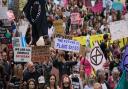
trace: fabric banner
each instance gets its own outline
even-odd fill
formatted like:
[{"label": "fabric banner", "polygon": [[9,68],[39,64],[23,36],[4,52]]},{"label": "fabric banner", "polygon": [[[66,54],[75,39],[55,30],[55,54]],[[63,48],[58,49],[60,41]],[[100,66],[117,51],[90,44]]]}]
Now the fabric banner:
[{"label": "fabric banner", "polygon": [[126,46],[125,51],[123,55],[122,60],[120,66],[120,68],[123,70],[121,71],[126,70],[128,73],[128,46]]},{"label": "fabric banner", "polygon": [[92,48],[87,59],[88,59],[90,63],[93,67],[95,70],[103,69],[103,66],[106,62],[106,60],[102,51],[99,45],[97,44],[99,43],[95,43],[94,47]]},{"label": "fabric banner", "polygon": [[31,51],[32,51],[30,47],[25,48],[19,47],[14,47],[14,61],[17,62],[30,62],[31,60]]},{"label": "fabric banner", "polygon": [[116,88],[114,89],[127,89],[128,87],[128,76],[126,71],[123,71],[122,75],[118,83]]},{"label": "fabric banner", "polygon": [[81,45],[86,45],[86,37],[85,36],[82,36],[78,37],[73,37],[73,40],[75,40],[79,42],[80,42]]},{"label": "fabric banner", "polygon": [[75,52],[79,53],[80,49],[80,43],[77,41],[66,39],[59,38],[55,38],[55,43],[54,48],[57,49],[67,51]]}]

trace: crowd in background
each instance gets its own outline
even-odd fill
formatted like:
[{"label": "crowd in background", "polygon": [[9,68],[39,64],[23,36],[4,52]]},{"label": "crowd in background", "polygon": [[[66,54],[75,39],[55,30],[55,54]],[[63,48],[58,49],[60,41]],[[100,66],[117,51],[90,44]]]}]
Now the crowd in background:
[{"label": "crowd in background", "polygon": [[[106,59],[106,62],[101,70],[97,70],[97,71],[90,65],[92,64],[88,65],[91,66],[92,70],[88,72],[87,69],[89,70],[88,66],[86,65],[88,61],[87,58],[87,52],[84,53],[84,55],[77,53],[63,51],[54,49],[53,47],[50,47],[50,55],[49,60],[47,60],[42,63],[35,63],[31,62],[27,63],[18,63],[14,62],[14,54],[13,49],[11,45],[6,45],[5,49],[0,49],[0,89],[54,89],[115,89],[118,84],[118,82],[122,73],[122,72],[119,66],[120,62],[121,62],[123,50],[119,47],[119,43],[120,42],[116,41],[111,44],[107,45],[107,41],[108,43],[110,39],[108,33],[110,33],[109,24],[111,22],[117,21],[125,19],[124,16],[127,11],[125,6],[124,5],[123,11],[117,11],[111,8],[103,8],[103,11],[100,13],[93,13],[91,9],[90,8],[85,6],[82,2],[78,2],[75,0],[69,0],[68,4],[64,8],[64,6],[60,4],[56,5],[56,4],[49,0],[46,5],[48,25],[48,36],[44,37],[45,41],[45,45],[50,45],[53,40],[56,28],[54,27],[53,22],[60,19],[63,20],[63,28],[65,35],[82,36],[90,36],[100,34],[104,34],[103,39],[105,40],[99,44],[103,52]],[[76,12],[80,13],[80,17],[81,19],[79,23],[79,24],[72,25],[71,22],[70,16],[72,12]],[[32,41],[32,33],[31,26],[28,27],[26,34],[26,41],[28,46],[30,46]],[[14,37],[15,35],[16,37],[16,31],[12,31]],[[89,45],[87,45],[83,47],[89,47]],[[0,26],[2,26],[1,22]]]}]

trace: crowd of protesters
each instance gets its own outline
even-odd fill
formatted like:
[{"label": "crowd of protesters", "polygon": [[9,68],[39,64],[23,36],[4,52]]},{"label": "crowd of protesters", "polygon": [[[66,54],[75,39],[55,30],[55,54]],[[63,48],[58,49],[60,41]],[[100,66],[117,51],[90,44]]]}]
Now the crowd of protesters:
[{"label": "crowd of protesters", "polygon": [[[87,52],[84,53],[84,55],[77,53],[69,52],[58,50],[57,50],[51,46],[50,49],[50,55],[49,60],[45,61],[46,62],[40,63],[36,62],[36,63],[31,62],[25,63],[18,63],[14,62],[14,55],[13,48],[8,45],[5,47],[0,49],[0,89],[115,89],[118,84],[118,82],[122,73],[122,72],[119,67],[119,63],[120,64],[123,51],[119,46],[119,42],[117,41],[116,41],[111,44],[107,45],[107,43],[110,39],[108,33],[110,33],[109,24],[111,22],[117,21],[125,19],[124,16],[127,11],[126,10],[125,5],[123,11],[117,11],[111,8],[109,9],[104,7],[102,13],[93,13],[90,8],[86,7],[81,1],[77,2],[76,0],[72,0],[68,2],[67,6],[60,5],[56,5],[56,4],[49,0],[46,5],[48,25],[48,36],[44,37],[45,41],[45,45],[50,45],[54,38],[55,29],[56,29],[53,24],[54,21],[59,19],[63,20],[63,29],[65,33],[65,35],[82,36],[90,36],[100,34],[104,34],[103,38],[105,39],[99,44],[103,52],[106,59],[106,63],[104,65],[102,69],[95,71],[94,67],[91,74],[87,72],[85,68],[87,68],[85,64],[87,64]],[[71,22],[70,15],[72,12],[76,12],[80,13],[80,19],[81,17],[80,23],[74,26],[71,25]],[[26,41],[28,46],[31,46],[32,38],[32,29],[30,25],[26,33]],[[16,36],[14,31],[12,36]],[[90,47],[87,45],[83,47]]]}]

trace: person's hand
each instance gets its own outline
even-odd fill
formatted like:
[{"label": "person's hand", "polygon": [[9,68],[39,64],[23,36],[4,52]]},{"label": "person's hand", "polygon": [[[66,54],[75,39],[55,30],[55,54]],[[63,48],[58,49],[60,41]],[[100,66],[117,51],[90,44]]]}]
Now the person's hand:
[{"label": "person's hand", "polygon": [[25,80],[23,83],[23,86],[26,86],[27,84],[27,82]]}]

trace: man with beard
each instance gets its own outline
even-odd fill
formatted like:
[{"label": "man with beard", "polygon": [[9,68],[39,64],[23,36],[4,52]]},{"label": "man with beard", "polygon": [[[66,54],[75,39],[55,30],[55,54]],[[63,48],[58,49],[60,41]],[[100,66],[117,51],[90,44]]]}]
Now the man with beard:
[{"label": "man with beard", "polygon": [[2,54],[2,60],[0,62],[1,65],[3,66],[5,74],[5,84],[4,89],[9,89],[7,87],[11,78],[11,64],[8,62],[7,57],[7,53],[3,51]]},{"label": "man with beard", "polygon": [[47,35],[48,35],[48,29],[47,20],[45,6],[45,2],[46,4],[45,0],[28,0],[27,4],[26,5],[23,10],[25,14],[26,17],[31,24],[32,26],[32,45],[36,45],[37,40],[41,37]]}]

